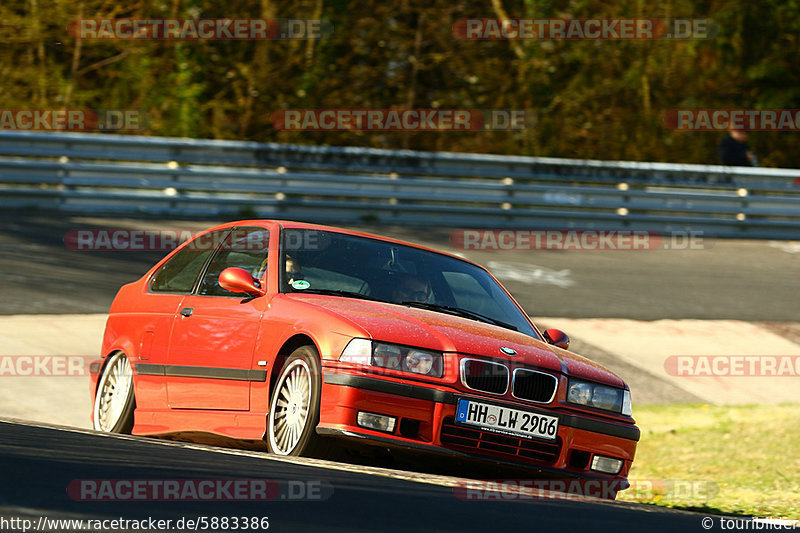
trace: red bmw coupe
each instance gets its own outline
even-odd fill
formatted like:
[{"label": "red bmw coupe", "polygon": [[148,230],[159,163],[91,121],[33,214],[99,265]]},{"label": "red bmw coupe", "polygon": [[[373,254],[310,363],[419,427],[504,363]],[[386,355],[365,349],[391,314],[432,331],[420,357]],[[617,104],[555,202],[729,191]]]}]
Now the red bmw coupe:
[{"label": "red bmw coupe", "polygon": [[204,232],[174,250],[137,281],[121,287],[109,311],[100,358],[91,365],[92,419],[96,430],[157,436],[203,433],[244,440],[264,440],[272,454],[307,455],[318,453],[329,437],[511,466],[547,475],[615,483],[624,489],[640,433],[632,418],[629,387],[618,377],[594,362],[567,351],[569,340],[560,330],[539,330],[503,286],[485,268],[458,257],[405,242],[346,230],[296,222],[253,220],[222,224]]}]

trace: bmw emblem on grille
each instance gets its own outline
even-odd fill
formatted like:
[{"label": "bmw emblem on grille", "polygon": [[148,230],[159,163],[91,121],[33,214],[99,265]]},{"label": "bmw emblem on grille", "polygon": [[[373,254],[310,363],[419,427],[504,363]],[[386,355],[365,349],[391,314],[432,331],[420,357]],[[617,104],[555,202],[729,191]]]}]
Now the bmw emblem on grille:
[{"label": "bmw emblem on grille", "polygon": [[501,348],[500,346],[500,351],[505,354],[511,356],[515,355],[518,353],[513,349],[508,347],[502,346]]}]

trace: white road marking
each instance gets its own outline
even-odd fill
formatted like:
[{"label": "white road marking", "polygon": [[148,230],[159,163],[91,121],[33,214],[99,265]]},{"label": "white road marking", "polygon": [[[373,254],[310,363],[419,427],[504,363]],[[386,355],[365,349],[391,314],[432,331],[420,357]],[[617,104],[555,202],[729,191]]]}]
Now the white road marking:
[{"label": "white road marking", "polygon": [[570,278],[571,272],[569,269],[557,270],[522,262],[506,262],[490,261],[488,267],[496,277],[502,281],[517,281],[529,284],[545,284],[554,285],[563,288],[573,287],[577,283]]},{"label": "white road marking", "polygon": [[777,248],[785,252],[794,254],[796,253],[800,253],[800,241],[770,241],[769,245],[774,248]]}]

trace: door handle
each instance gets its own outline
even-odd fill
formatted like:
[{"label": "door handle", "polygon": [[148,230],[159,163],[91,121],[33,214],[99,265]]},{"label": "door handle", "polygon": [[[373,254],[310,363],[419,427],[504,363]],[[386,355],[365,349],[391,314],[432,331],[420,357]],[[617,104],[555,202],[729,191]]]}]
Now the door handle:
[{"label": "door handle", "polygon": [[189,317],[191,316],[193,312],[193,308],[189,307],[187,307],[182,309],[181,308],[180,314],[184,317]]}]

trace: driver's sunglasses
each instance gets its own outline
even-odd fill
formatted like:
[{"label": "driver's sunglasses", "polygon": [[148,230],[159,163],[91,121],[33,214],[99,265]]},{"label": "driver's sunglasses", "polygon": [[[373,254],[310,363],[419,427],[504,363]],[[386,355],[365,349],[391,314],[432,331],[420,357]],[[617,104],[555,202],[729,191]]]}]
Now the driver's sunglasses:
[{"label": "driver's sunglasses", "polygon": [[402,296],[405,299],[416,301],[422,301],[427,300],[428,296],[428,291],[416,291],[412,289],[406,287],[402,287],[397,290]]}]

